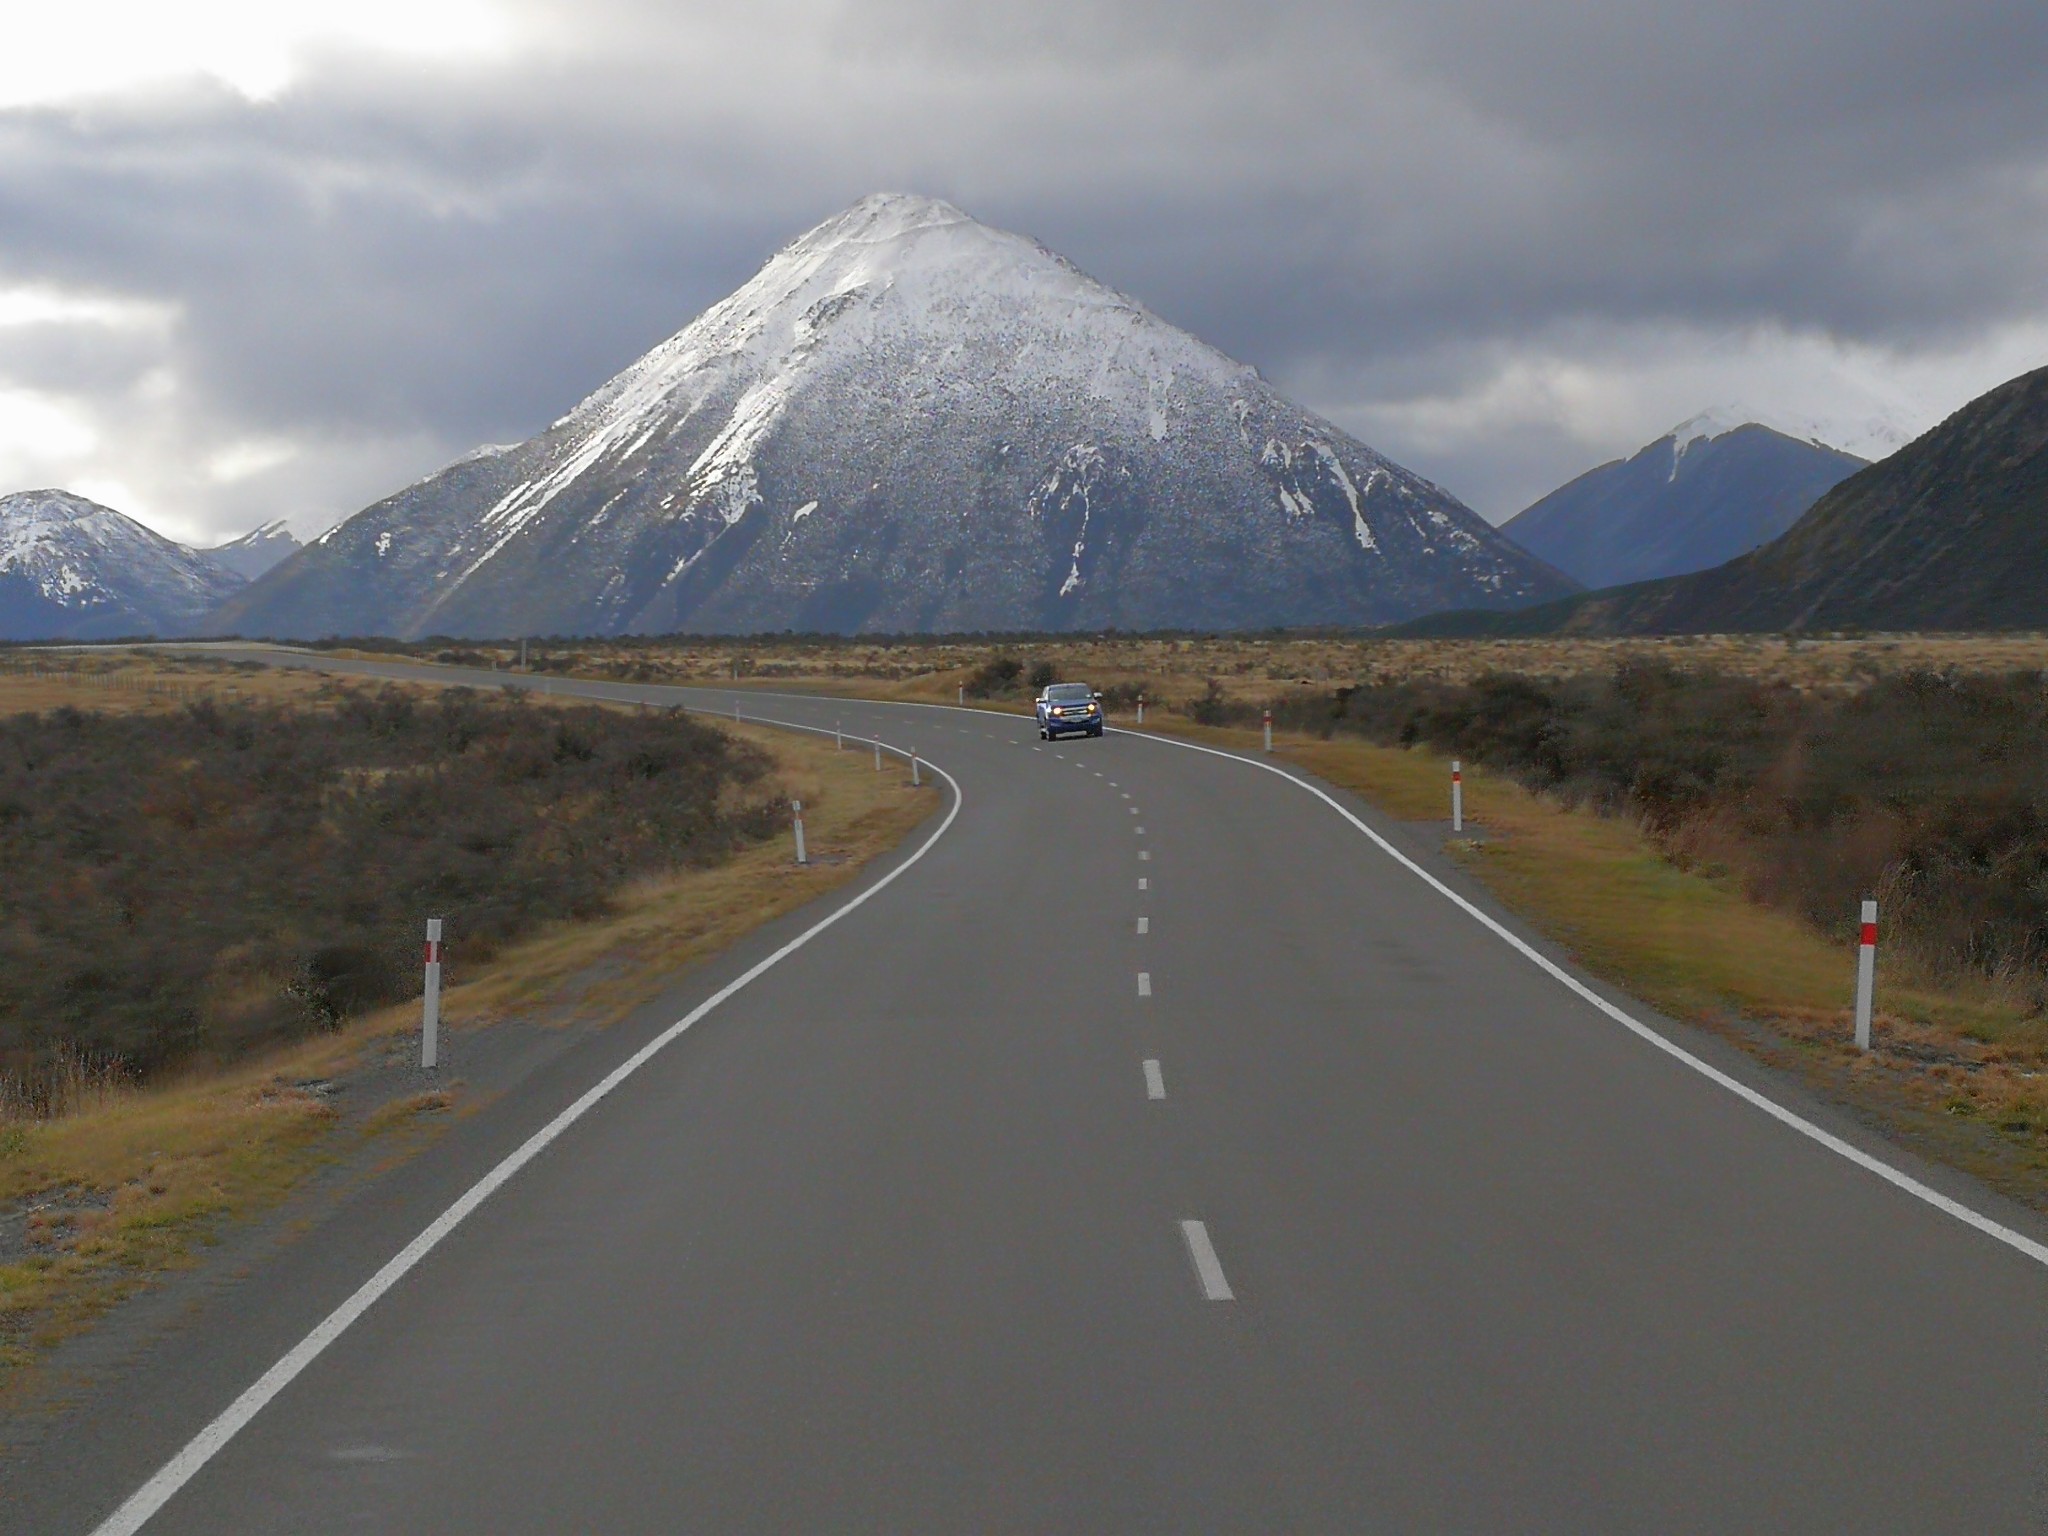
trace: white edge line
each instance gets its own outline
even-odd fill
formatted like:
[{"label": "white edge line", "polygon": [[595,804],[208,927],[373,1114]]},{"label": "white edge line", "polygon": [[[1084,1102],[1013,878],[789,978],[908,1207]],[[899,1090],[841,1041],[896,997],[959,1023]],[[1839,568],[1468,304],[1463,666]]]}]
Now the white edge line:
[{"label": "white edge line", "polygon": [[1198,1220],[1183,1220],[1180,1224],[1199,1283],[1207,1300],[1226,1302],[1234,1300],[1234,1295],[1225,1276],[1218,1256],[1203,1222]]},{"label": "white edge line", "polygon": [[[133,1536],[243,1428],[322,1353],[493,1194],[642,1066],[730,997],[881,892],[922,859],[954,823],[964,802],[960,786],[950,773],[924,759],[953,789],[953,803],[944,820],[912,855],[871,886],[753,965],[629,1057],[497,1164],[222,1411],[93,1531],[93,1536]],[[750,717],[750,723],[775,725],[822,735],[834,733],[823,728]],[[846,738],[874,746],[874,738]]]},{"label": "white edge line", "polygon": [[1115,732],[1225,759],[1277,775],[1323,801],[1395,861],[1558,982],[1645,1041],[1804,1136],[1907,1193],[2044,1266],[2048,1266],[2048,1246],[1977,1211],[1831,1133],[1700,1058],[1609,1001],[1417,864],[1321,788],[1281,768],[1238,754],[1154,734],[1111,728]]}]

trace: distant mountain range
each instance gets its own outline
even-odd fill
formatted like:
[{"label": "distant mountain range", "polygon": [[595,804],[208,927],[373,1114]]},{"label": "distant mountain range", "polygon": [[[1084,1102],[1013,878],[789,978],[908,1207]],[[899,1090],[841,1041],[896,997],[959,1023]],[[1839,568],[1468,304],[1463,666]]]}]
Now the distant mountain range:
[{"label": "distant mountain range", "polygon": [[196,551],[209,562],[239,577],[245,582],[260,576],[301,548],[300,541],[292,535],[283,520],[274,520],[224,544]]},{"label": "distant mountain range", "polygon": [[192,550],[155,533],[121,513],[58,489],[0,495],[0,639],[87,639],[186,633],[245,580]]},{"label": "distant mountain range", "polygon": [[1514,614],[1445,613],[1396,631],[1416,635],[1648,634],[1857,628],[1945,630],[2048,628],[2048,367],[1991,390],[1897,453],[1858,472],[1824,495],[1789,531],[1761,548],[1706,572],[1598,591]]},{"label": "distant mountain range", "polygon": [[1601,465],[1546,496],[1501,526],[1509,538],[1590,588],[1600,588],[1712,568],[1787,531],[1820,496],[1868,462],[1825,445],[1789,436],[1732,411],[1695,416],[1628,458]]},{"label": "distant mountain range", "polygon": [[268,636],[811,631],[853,632],[1207,628],[1375,624],[1451,607],[1508,607],[1565,595],[1575,583],[1522,551],[1453,497],[1277,394],[1259,375],[1092,280],[1036,242],[984,226],[942,201],[877,195],[822,223],[772,258],[757,276],[527,443],[479,451],[354,516],[220,606],[207,629]]}]

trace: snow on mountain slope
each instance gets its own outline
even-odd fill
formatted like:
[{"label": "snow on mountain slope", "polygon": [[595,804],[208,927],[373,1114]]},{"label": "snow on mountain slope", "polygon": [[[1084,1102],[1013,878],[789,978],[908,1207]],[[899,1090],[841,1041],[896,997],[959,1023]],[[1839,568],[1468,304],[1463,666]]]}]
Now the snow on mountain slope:
[{"label": "snow on mountain slope", "polygon": [[241,579],[112,509],[60,490],[38,490],[0,496],[0,637],[13,639],[86,638],[187,632],[202,616],[243,583]]},{"label": "snow on mountain slope", "polygon": [[223,608],[209,627],[255,633],[451,633],[1222,627],[1375,623],[1450,606],[1517,604],[1562,594],[1571,584],[1507,542],[1453,498],[1277,395],[1260,377],[1027,239],[989,228],[932,198],[869,197],[783,248],[748,283],[612,379],[531,442],[465,459],[355,516]]}]

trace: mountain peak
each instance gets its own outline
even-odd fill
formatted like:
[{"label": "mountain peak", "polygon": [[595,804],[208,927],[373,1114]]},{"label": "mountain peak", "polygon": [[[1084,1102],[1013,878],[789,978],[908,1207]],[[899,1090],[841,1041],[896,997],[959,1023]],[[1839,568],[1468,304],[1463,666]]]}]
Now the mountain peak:
[{"label": "mountain peak", "polygon": [[239,537],[199,552],[204,559],[244,581],[253,580],[299,549],[301,544],[291,533],[284,519],[273,519]]},{"label": "mountain peak", "polygon": [[1781,534],[1828,489],[1863,465],[1861,460],[1756,421],[1747,410],[1726,407],[1693,417],[1627,458],[1599,466],[1541,499],[1503,526],[1509,537],[1561,570],[1595,588],[1673,575],[1717,565]]},{"label": "mountain peak", "polygon": [[1683,421],[1662,436],[1673,440],[1680,453],[1694,441],[1715,439],[1748,425],[1765,425],[1758,413],[1743,406],[1730,404],[1711,407]]},{"label": "mountain peak", "polygon": [[745,284],[621,372],[528,444],[455,464],[352,518],[215,614],[214,626],[254,633],[562,633],[1200,628],[1377,622],[1455,603],[1514,605],[1570,588],[1446,494],[1277,395],[1257,374],[1094,279],[1033,239],[982,224],[941,199],[898,193],[866,197],[783,246]]},{"label": "mountain peak", "polygon": [[53,488],[0,495],[0,636],[11,638],[87,638],[139,633],[178,634],[240,582],[212,566],[205,559],[116,511],[73,493]]},{"label": "mountain peak", "polygon": [[868,195],[818,225],[794,242],[790,249],[814,250],[855,243],[882,243],[929,230],[959,225],[974,225],[976,221],[948,201],[913,193],[883,192]]}]

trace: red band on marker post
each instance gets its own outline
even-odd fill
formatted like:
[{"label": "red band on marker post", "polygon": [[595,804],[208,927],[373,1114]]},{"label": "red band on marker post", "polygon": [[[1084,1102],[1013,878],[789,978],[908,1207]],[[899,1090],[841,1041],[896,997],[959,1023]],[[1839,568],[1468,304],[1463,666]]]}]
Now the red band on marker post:
[{"label": "red band on marker post", "polygon": [[424,963],[431,965],[441,963],[442,958],[440,942],[429,940],[424,944]]},{"label": "red band on marker post", "polygon": [[1862,902],[1859,915],[1860,943],[1857,956],[1854,1016],[1855,1044],[1861,1050],[1868,1051],[1871,1047],[1871,1030],[1873,1006],[1875,950],[1876,946],[1878,909],[1876,901],[1867,899]]}]

